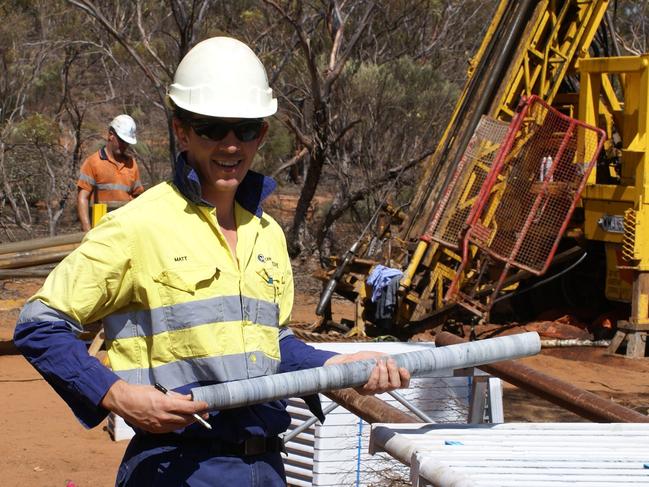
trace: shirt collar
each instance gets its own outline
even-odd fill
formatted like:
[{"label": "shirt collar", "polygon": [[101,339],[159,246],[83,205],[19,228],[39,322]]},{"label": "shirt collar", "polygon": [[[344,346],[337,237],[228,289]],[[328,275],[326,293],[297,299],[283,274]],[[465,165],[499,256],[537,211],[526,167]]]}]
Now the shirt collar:
[{"label": "shirt collar", "polygon": [[106,148],[106,146],[103,146],[99,151],[99,156],[101,160],[104,160],[112,163],[118,167],[119,168],[120,168],[126,164],[117,161],[109,157]]},{"label": "shirt collar", "polygon": [[[260,218],[263,212],[261,204],[277,187],[277,183],[271,178],[251,170],[250,169],[238,187],[235,196],[235,201],[246,210]],[[173,182],[182,194],[193,203],[209,206],[214,206],[202,199],[200,180],[197,172],[186,162],[186,152],[181,152],[177,157],[174,172]]]}]

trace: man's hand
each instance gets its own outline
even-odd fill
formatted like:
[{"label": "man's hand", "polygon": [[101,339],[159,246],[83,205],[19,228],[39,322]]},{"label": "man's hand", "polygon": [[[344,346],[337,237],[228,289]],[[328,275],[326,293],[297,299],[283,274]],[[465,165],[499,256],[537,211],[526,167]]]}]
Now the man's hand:
[{"label": "man's hand", "polygon": [[166,395],[151,386],[131,385],[121,379],[113,384],[101,402],[101,406],[119,415],[132,425],[149,432],[156,433],[165,433],[186,427],[196,421],[193,417],[194,413],[201,414],[207,420],[206,412],[208,405],[203,401],[193,401],[190,395],[183,395],[171,392]]},{"label": "man's hand", "polygon": [[394,360],[390,358],[386,361],[386,355],[380,352],[366,351],[349,354],[342,354],[334,356],[327,360],[324,365],[331,365],[370,359],[376,359],[377,364],[372,371],[370,376],[366,384],[355,389],[359,394],[366,395],[378,394],[400,388],[409,388],[410,373],[404,368],[398,368]]}]

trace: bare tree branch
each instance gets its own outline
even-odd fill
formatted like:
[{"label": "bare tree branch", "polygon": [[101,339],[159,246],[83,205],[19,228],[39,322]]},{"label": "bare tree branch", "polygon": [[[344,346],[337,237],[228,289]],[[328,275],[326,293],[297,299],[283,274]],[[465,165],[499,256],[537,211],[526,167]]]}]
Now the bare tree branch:
[{"label": "bare tree branch", "polygon": [[155,61],[158,65],[167,75],[170,79],[173,78],[173,73],[171,69],[162,61],[158,55],[151,46],[149,39],[150,35],[146,33],[142,20],[141,0],[136,0],[137,23],[138,29],[140,33],[143,44],[149,54]]},{"label": "bare tree branch", "polygon": [[298,163],[302,160],[307,156],[309,152],[307,148],[302,148],[298,153],[286,162],[273,171],[270,177],[276,178],[281,172],[290,167]]},{"label": "bare tree branch", "polygon": [[107,20],[99,8],[91,0],[65,0],[69,3],[84,11],[102,24],[107,30],[127,51],[145,75],[152,83],[162,100],[164,97],[164,83],[149,67],[125,38],[116,29],[112,23]]},{"label": "bare tree branch", "polygon": [[375,6],[374,2],[371,2],[364,14],[354,35],[337,61],[335,66],[327,75],[324,87],[325,98],[328,98],[332,86],[340,75],[351,54],[368,26],[374,10]]},{"label": "bare tree branch", "polygon": [[306,146],[309,150],[313,150],[314,145],[313,141],[309,137],[302,133],[302,131],[297,127],[292,119],[288,117],[280,117],[280,121],[288,127],[295,135],[302,145]]}]

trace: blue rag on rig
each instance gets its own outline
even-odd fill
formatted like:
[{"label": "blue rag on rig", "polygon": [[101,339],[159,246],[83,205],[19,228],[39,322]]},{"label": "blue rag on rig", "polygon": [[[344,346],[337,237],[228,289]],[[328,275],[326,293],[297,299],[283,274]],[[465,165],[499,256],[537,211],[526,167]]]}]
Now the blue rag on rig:
[{"label": "blue rag on rig", "polygon": [[374,314],[374,319],[391,319],[396,308],[397,293],[399,286],[400,279],[404,274],[399,270],[380,265],[377,265],[368,277],[366,282],[373,287],[371,301],[377,305]]},{"label": "blue rag on rig", "polygon": [[375,303],[380,299],[383,292],[394,279],[396,277],[401,278],[404,274],[399,270],[381,265],[377,265],[369,275],[366,282],[373,287],[373,293],[372,291],[371,301]]}]

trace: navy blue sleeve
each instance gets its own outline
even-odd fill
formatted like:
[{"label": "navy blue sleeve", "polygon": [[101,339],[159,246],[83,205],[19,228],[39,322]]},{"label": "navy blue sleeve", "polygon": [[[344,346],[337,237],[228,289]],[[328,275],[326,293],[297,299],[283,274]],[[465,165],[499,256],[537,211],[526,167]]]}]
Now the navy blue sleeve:
[{"label": "navy blue sleeve", "polygon": [[14,342],[19,350],[70,407],[80,422],[87,428],[96,427],[110,412],[99,405],[108,390],[118,379],[117,375],[101,364],[96,358],[89,355],[85,344],[80,340],[67,322],[37,321],[27,321],[17,324],[14,334]]},{"label": "navy blue sleeve", "polygon": [[280,343],[281,362],[279,372],[281,373],[311,368],[322,366],[326,360],[333,356],[337,355],[337,353],[328,351],[319,350],[301,341],[292,334],[287,333],[281,338]]},{"label": "navy blue sleeve", "polygon": [[[322,366],[329,358],[338,354],[334,352],[320,350],[308,345],[297,338],[290,332],[281,333],[280,346],[281,360],[279,370],[280,373],[290,372],[294,371]],[[312,413],[324,424],[325,418],[318,393],[302,397],[302,398]]]}]

